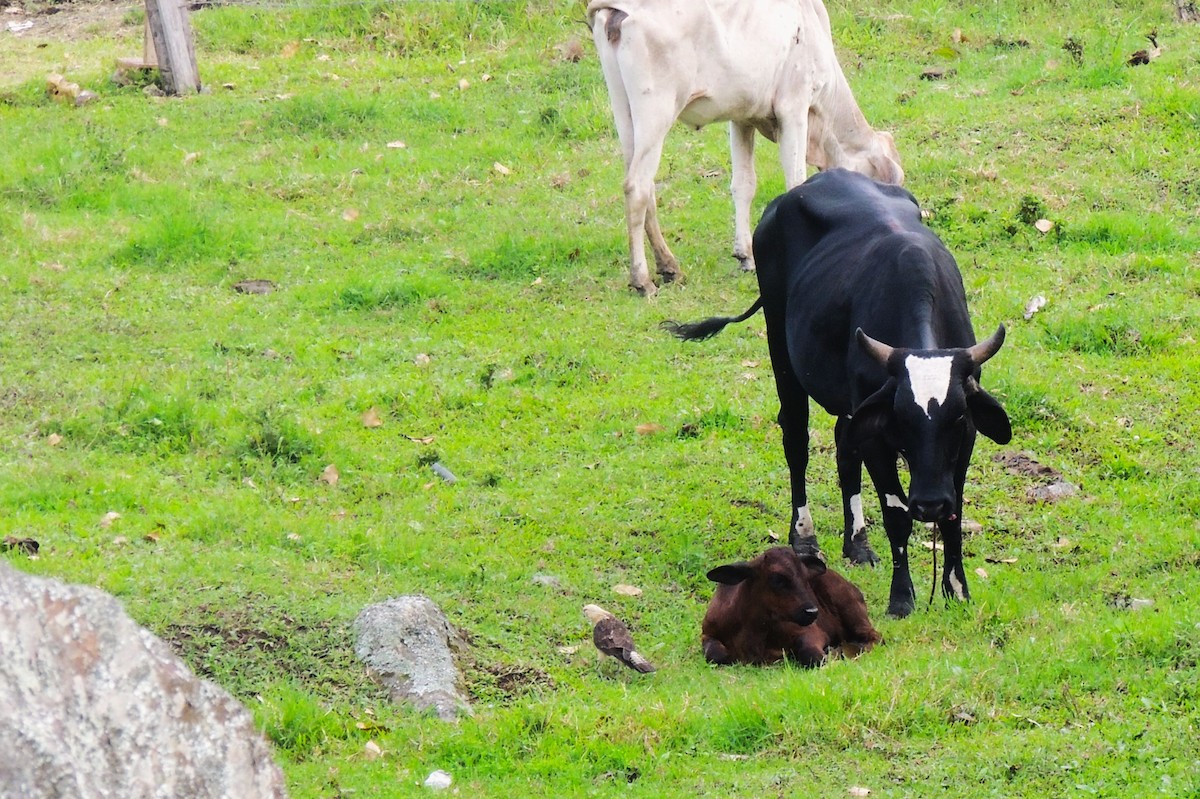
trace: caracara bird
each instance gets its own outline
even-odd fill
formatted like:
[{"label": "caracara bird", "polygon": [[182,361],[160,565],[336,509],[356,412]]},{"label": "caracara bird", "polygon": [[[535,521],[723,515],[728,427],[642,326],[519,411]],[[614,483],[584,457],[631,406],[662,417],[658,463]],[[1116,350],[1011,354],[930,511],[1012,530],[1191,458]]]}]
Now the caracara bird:
[{"label": "caracara bird", "polygon": [[629,667],[643,673],[655,672],[655,667],[638,652],[626,625],[612,614],[595,604],[586,604],[583,609],[585,615],[593,625],[593,642],[599,651],[618,660]]}]

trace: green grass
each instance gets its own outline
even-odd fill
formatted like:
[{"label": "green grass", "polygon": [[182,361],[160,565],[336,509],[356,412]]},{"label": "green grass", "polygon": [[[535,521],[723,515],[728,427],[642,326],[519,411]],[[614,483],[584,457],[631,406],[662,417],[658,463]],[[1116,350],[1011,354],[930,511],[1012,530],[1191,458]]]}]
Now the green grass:
[{"label": "green grass", "polygon": [[[41,558],[3,555],[21,569],[104,587],[187,660],[245,702],[274,746],[295,797],[425,795],[419,783],[436,767],[452,772],[459,790],[485,796],[843,795],[861,785],[877,796],[1190,796],[1200,792],[1196,753],[1200,596],[1198,321],[1200,51],[1195,27],[1175,23],[1171,4],[861,3],[829,4],[843,66],[869,120],[895,133],[909,183],[961,265],[978,333],[1006,323],[1009,339],[983,377],[1015,423],[1010,446],[978,445],[967,491],[968,516],[984,526],[965,543],[975,601],[963,607],[935,602],[902,622],[883,618],[889,569],[854,570],[887,645],[816,671],[706,667],[697,645],[711,566],[755,554],[787,525],[787,485],[761,317],[702,345],[679,345],[657,323],[744,310],[757,289],[732,261],[726,132],[672,130],[659,175],[662,224],[689,277],[648,303],[627,292],[620,155],[580,2],[389,3],[291,8],[221,5],[192,15],[205,95],[165,101],[107,83],[110,60],[141,44],[137,18],[114,39],[80,41],[71,77],[102,96],[81,109],[47,101],[40,76],[64,60],[62,47],[0,37],[0,51],[26,60],[0,94],[0,448],[0,530],[40,541]],[[472,642],[462,667],[477,713],[454,726],[390,707],[353,659],[350,624],[363,605],[412,591],[430,595]],[[596,664],[580,606],[600,601],[629,621],[660,672],[645,678]],[[817,528],[832,553],[840,521],[829,418],[814,414],[810,488]],[[1026,452],[1082,488],[1079,497],[1044,506],[1025,499],[1037,482],[996,462],[1004,452]],[[762,144],[756,212],[783,186],[773,146]],[[1155,28],[1164,54],[1146,67],[1124,65]],[[247,277],[272,280],[272,294],[240,295],[232,286]],[[931,567],[923,547],[913,576],[926,597]],[[1116,607],[1122,595],[1154,600],[1138,613]],[[461,478],[451,486],[432,473],[437,460]],[[637,599],[613,594],[617,582],[642,587]],[[1022,311],[1036,294],[1048,301],[1029,321]],[[933,66],[954,70],[941,82],[920,79]],[[341,474],[335,486],[317,481],[329,463]],[[582,60],[561,56],[582,38]],[[384,425],[363,426],[373,407]]]}]

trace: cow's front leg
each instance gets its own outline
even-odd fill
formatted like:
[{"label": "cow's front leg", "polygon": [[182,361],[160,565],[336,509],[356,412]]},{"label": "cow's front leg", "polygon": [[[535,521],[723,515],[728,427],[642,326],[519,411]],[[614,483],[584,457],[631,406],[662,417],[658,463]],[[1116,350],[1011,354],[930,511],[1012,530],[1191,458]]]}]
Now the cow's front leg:
[{"label": "cow's front leg", "polygon": [[702,642],[702,651],[707,662],[719,665],[728,665],[733,663],[733,659],[724,645],[715,638],[703,637]]},{"label": "cow's front leg", "polygon": [[806,489],[806,472],[809,453],[809,434],[808,430],[809,408],[808,396],[793,377],[788,360],[785,331],[776,327],[775,315],[767,315],[767,339],[780,402],[778,421],[781,428],[784,453],[789,472],[792,511],[788,537],[789,544],[801,558],[814,557],[825,559],[818,542],[812,517],[808,505]]},{"label": "cow's front leg", "polygon": [[853,564],[877,565],[879,558],[869,544],[865,519],[862,508],[861,484],[862,459],[856,448],[843,437],[850,417],[839,417],[835,427],[837,467],[843,506],[844,523],[843,544],[843,556]]},{"label": "cow's front leg", "polygon": [[873,444],[866,444],[862,449],[863,457],[880,498],[882,515],[891,550],[893,569],[887,614],[896,618],[903,618],[911,614],[915,607],[916,596],[909,569],[909,542],[912,526],[905,493],[900,484],[896,468],[896,453],[888,448]]},{"label": "cow's front leg", "polygon": [[953,517],[938,523],[944,549],[944,567],[942,583],[942,590],[945,597],[962,601],[969,601],[970,597],[963,561],[962,548],[962,518],[963,494],[967,470],[974,447],[975,437],[973,430],[964,432],[955,473],[956,505]]},{"label": "cow's front leg", "polygon": [[743,271],[753,272],[756,268],[752,251],[752,237],[750,219],[751,206],[756,190],[756,174],[754,160],[755,130],[753,126],[736,122],[730,122],[730,139],[732,168],[731,189],[734,206],[734,255]]},{"label": "cow's front leg", "polygon": [[798,635],[796,635],[787,651],[789,658],[806,668],[812,668],[822,665],[825,659],[830,640],[828,635],[818,625],[814,624],[802,628]]},{"label": "cow's front leg", "polygon": [[956,518],[948,521],[938,522],[938,527],[941,534],[944,550],[944,569],[942,581],[942,590],[945,597],[961,601],[968,601],[970,596],[962,558],[962,542],[961,519]]}]

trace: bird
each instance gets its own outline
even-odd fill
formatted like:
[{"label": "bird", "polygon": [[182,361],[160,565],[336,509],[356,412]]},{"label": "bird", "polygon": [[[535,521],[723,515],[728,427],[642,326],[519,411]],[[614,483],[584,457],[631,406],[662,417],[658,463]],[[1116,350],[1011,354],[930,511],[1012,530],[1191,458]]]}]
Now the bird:
[{"label": "bird", "polygon": [[1144,65],[1148,64],[1154,59],[1158,58],[1161,54],[1162,50],[1157,41],[1157,30],[1155,30],[1145,36],[1150,42],[1151,48],[1136,51],[1127,61],[1127,65],[1131,66]]},{"label": "bird", "polygon": [[588,604],[583,607],[583,613],[593,625],[593,643],[600,652],[616,659],[627,666],[641,673],[649,673],[657,670],[648,660],[637,651],[631,635],[625,624],[608,611],[595,604]]}]

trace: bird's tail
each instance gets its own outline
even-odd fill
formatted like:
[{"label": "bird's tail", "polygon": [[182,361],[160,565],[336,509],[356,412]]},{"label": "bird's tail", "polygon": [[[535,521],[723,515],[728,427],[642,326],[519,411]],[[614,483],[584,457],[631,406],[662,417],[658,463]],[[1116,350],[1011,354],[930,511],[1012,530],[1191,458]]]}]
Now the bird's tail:
[{"label": "bird's tail", "polygon": [[656,671],[656,667],[649,662],[646,658],[636,651],[629,652],[628,662],[631,667],[642,673],[650,673]]}]

